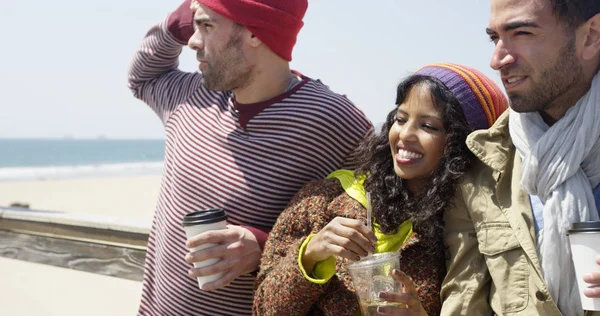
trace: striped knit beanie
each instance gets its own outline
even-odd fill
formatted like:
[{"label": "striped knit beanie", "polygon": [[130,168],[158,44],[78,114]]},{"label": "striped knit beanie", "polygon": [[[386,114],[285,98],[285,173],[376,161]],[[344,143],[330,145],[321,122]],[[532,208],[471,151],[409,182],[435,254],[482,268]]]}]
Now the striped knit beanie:
[{"label": "striped knit beanie", "polygon": [[307,9],[308,4],[307,0],[196,0],[196,1],[228,19],[245,26],[246,28],[266,45],[275,53],[285,60],[292,61],[292,50],[296,42],[297,35],[304,24],[302,20]]},{"label": "striped knit beanie", "polygon": [[439,80],[450,90],[460,103],[468,123],[472,130],[483,129],[489,128],[496,120],[508,107],[508,102],[501,90],[492,80],[476,69],[460,65],[448,63],[439,63],[425,66],[417,71],[415,75],[424,75],[433,77]]}]

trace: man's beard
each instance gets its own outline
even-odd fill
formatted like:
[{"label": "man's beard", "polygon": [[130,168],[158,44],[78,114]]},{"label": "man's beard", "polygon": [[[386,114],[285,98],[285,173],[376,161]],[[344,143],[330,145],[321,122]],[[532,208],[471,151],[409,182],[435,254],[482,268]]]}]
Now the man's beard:
[{"label": "man's beard", "polygon": [[[530,91],[524,92],[517,92],[507,93],[510,103],[510,107],[517,112],[531,112],[542,111],[548,108],[555,100],[575,86],[581,78],[583,70],[577,59],[575,52],[575,42],[573,37],[567,43],[559,53],[559,56],[556,61],[552,66],[541,71],[537,78],[538,82],[532,82],[532,87]],[[507,71],[509,73],[513,70],[509,68]],[[531,69],[525,73],[532,73]],[[528,78],[533,81],[533,76]],[[513,71],[518,72],[518,68]]]},{"label": "man's beard", "polygon": [[215,54],[216,57],[209,61],[206,68],[203,72],[202,84],[209,90],[222,91],[231,90],[246,85],[250,77],[250,69],[247,65],[246,58],[241,48],[241,36],[238,34],[233,34],[223,49]]}]

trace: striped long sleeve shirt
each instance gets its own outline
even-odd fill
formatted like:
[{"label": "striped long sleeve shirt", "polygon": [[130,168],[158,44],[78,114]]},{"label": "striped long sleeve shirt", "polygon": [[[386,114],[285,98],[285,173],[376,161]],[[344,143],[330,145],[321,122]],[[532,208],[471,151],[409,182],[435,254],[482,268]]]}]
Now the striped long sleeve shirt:
[{"label": "striped long sleeve shirt", "polygon": [[238,104],[230,91],[210,91],[201,85],[202,74],[178,71],[178,58],[183,46],[170,33],[165,22],[151,28],[133,58],[129,74],[129,86],[135,96],[149,105],[159,116],[165,126],[166,144],[163,177],[147,250],[139,315],[251,315],[255,274],[242,275],[225,288],[210,292],[200,290],[196,281],[188,277],[187,272],[191,267],[183,258],[189,250],[185,247],[186,237],[181,225],[183,216],[190,211],[221,206],[227,211],[228,223],[248,227],[263,244],[278,216],[297,191],[307,182],[323,178],[333,170],[354,167],[352,155],[361,140],[373,132],[373,126],[363,113],[344,96],[333,92],[321,82],[298,74],[303,79],[294,88],[270,100],[254,104]]}]

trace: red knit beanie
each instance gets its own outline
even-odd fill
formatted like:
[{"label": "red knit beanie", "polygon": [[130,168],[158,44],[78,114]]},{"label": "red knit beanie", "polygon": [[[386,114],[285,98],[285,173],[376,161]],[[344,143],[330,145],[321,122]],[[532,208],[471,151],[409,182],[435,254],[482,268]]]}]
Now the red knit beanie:
[{"label": "red knit beanie", "polygon": [[303,25],[302,21],[308,5],[307,0],[196,0],[201,4],[230,20],[243,25],[274,52],[279,56],[288,61],[292,61],[292,49],[295,44],[298,33]]}]

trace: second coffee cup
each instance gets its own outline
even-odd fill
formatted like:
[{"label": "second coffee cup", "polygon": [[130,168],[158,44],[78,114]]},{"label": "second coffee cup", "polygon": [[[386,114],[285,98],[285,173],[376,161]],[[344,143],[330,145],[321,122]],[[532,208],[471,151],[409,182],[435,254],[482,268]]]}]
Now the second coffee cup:
[{"label": "second coffee cup", "polygon": [[[188,239],[204,232],[214,230],[226,229],[227,221],[227,216],[223,209],[217,208],[192,212],[184,216],[182,224]],[[221,277],[223,273],[214,274],[202,277],[198,277],[198,284],[201,290],[204,284],[215,281]],[[215,258],[193,263],[196,268],[208,266],[216,263],[221,259]],[[189,249],[192,251],[196,251],[215,246],[215,244],[205,244]]]},{"label": "second coffee cup", "polygon": [[600,222],[585,222],[573,223],[569,232],[569,239],[571,247],[573,261],[583,309],[591,311],[600,311],[600,298],[592,298],[585,296],[584,291],[591,285],[584,282],[583,279],[584,274],[590,273],[599,270],[598,266],[595,262],[596,258],[600,255]]}]

